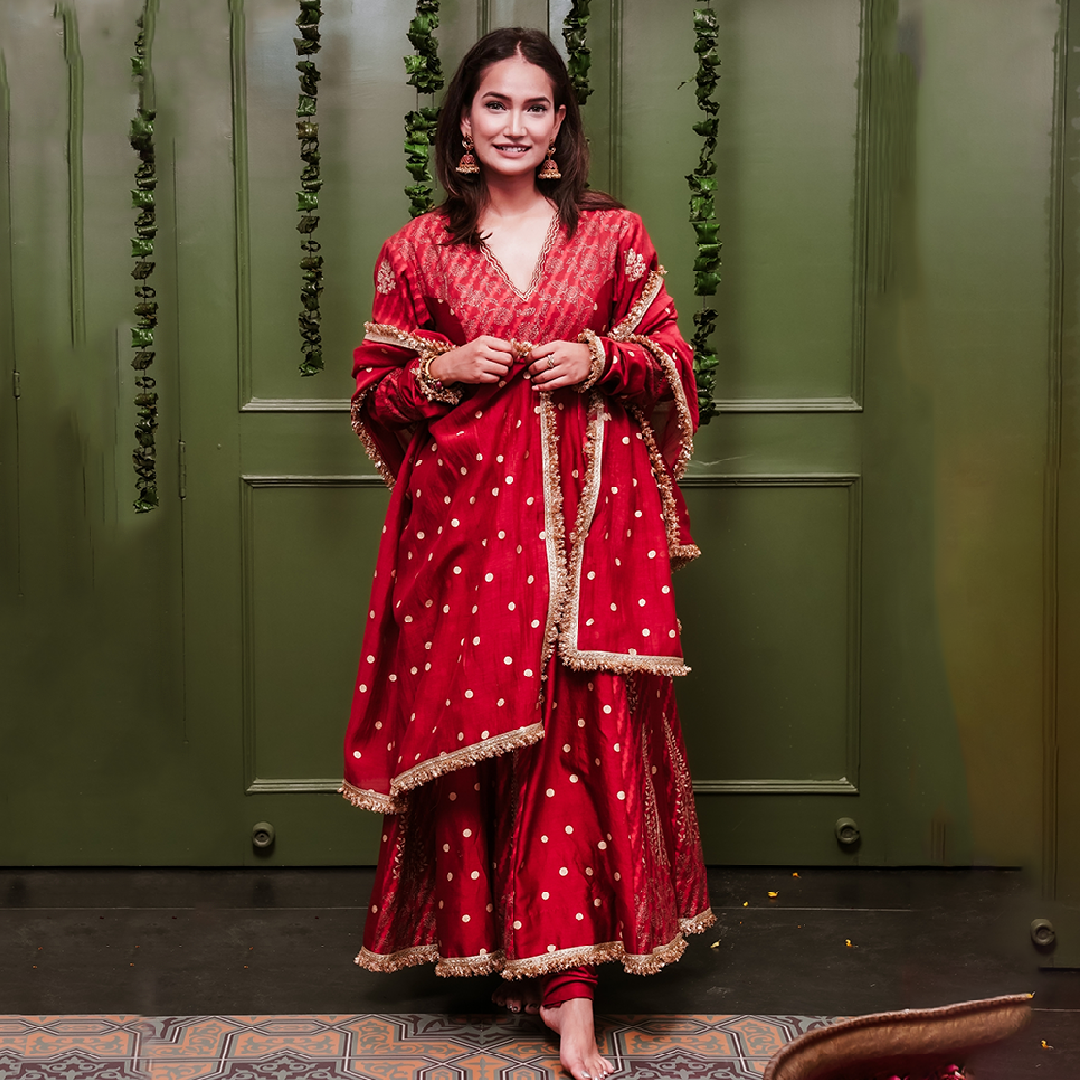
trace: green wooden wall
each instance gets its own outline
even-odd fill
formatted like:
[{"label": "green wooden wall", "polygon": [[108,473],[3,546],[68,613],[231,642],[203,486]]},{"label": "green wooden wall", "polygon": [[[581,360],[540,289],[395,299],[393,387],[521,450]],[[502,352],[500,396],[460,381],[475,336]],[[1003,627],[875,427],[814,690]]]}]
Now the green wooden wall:
[{"label": "green wooden wall", "polygon": [[[1028,866],[1050,897],[1080,900],[1080,803],[1067,775],[1080,766],[1074,655],[1080,611],[1077,373],[1077,77],[1069,5],[1048,0],[717,0],[722,61],[719,213],[724,247],[717,419],[701,432],[686,488],[704,558],[679,576],[691,674],[679,687],[709,861],[737,863]],[[160,0],[153,60],[159,106],[160,510],[132,514],[129,208],[134,157],[126,138],[135,100],[128,62],[141,0],[8,0],[0,13],[0,350],[0,585],[3,705],[0,775],[0,859],[11,864],[310,864],[371,862],[377,822],[332,795],[385,492],[347,425],[348,363],[371,303],[371,265],[382,239],[406,220],[401,118],[416,102],[401,65],[411,5],[401,0],[324,0],[322,94],[325,374],[298,378],[295,89],[292,0]],[[692,0],[594,0],[590,33],[596,91],[584,110],[594,155],[593,179],[644,215],[689,328],[692,245],[685,178],[696,158]],[[482,29],[519,22],[558,30],[566,1],[444,0],[439,43],[449,69]],[[266,819],[278,830],[270,855],[252,850],[251,826]],[[844,815],[859,822],[861,843],[839,846],[833,824]]]}]

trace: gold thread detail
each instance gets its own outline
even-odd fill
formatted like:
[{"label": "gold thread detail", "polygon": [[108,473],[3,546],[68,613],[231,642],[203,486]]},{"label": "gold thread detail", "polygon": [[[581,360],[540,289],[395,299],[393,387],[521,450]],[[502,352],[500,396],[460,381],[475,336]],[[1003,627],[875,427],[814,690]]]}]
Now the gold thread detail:
[{"label": "gold thread detail", "polygon": [[693,455],[693,424],[688,404],[679,374],[674,361],[667,353],[648,337],[634,334],[629,337],[628,341],[646,347],[659,363],[671,390],[675,402],[680,439],[679,455],[672,467],[672,472],[676,480],[680,479]]},{"label": "gold thread detail", "polygon": [[663,286],[663,278],[667,271],[661,266],[656,270],[651,272],[646,280],[642,294],[629,310],[627,314],[612,330],[609,336],[616,341],[625,342],[635,333],[649,308],[655,300]]},{"label": "gold thread detail", "polygon": [[572,653],[560,652],[560,657],[564,665],[576,671],[588,671],[603,670],[619,675],[628,675],[639,673],[676,677],[689,674],[692,669],[677,657],[623,654],[598,650],[577,650]]},{"label": "gold thread detail", "polygon": [[603,345],[598,336],[592,329],[587,328],[579,336],[577,341],[588,346],[591,359],[590,369],[585,379],[572,388],[579,393],[584,393],[590,390],[603,376],[606,366],[607,359]]},{"label": "gold thread detail", "polygon": [[703,932],[717,921],[710,909],[694,917],[680,920],[680,930],[672,940],[646,954],[628,954],[622,942],[616,941],[560,950],[517,960],[507,960],[502,950],[475,957],[441,957],[437,945],[417,946],[381,956],[363,947],[354,961],[359,967],[378,972],[391,972],[429,962],[436,962],[436,975],[451,976],[466,976],[500,972],[504,979],[531,978],[578,966],[621,960],[626,971],[633,974],[653,974],[681,957],[687,946],[684,934]]},{"label": "gold thread detail", "polygon": [[626,955],[622,942],[614,941],[594,945],[563,949],[533,957],[525,958],[506,962],[501,972],[503,978],[509,980],[521,978],[531,978],[574,967],[618,960]]},{"label": "gold thread detail", "polygon": [[386,344],[412,350],[422,358],[433,357],[449,351],[455,347],[451,343],[428,339],[391,325],[365,322],[365,340],[380,344]]},{"label": "gold thread detail", "polygon": [[420,786],[450,772],[476,764],[482,760],[501,755],[534,744],[544,737],[543,723],[535,723],[488,739],[449,753],[445,753],[414,766],[394,778],[390,785],[390,797],[395,799],[404,792]]},{"label": "gold thread detail", "polygon": [[710,908],[698,914],[698,915],[680,920],[680,932],[684,934],[693,934],[705,932],[717,922],[717,918]]},{"label": "gold thread detail", "polygon": [[673,570],[680,569],[701,555],[700,549],[694,544],[682,544],[676,503],[674,497],[672,481],[655,440],[654,432],[640,408],[632,405],[629,410],[641,428],[643,437],[650,459],[653,473],[661,498],[669,554]]},{"label": "gold thread detail", "polygon": [[353,401],[350,412],[352,428],[360,440],[365,450],[389,489],[393,490],[396,478],[384,461],[376,443],[361,414],[361,409],[366,398],[375,385],[369,387]]},{"label": "gold thread detail", "polygon": [[449,977],[463,977],[485,975],[491,974],[501,970],[505,962],[504,954],[500,951],[471,957],[460,957],[438,958],[435,971],[436,976]]},{"label": "gold thread detail", "polygon": [[556,210],[549,225],[547,233],[532,274],[527,291],[523,293],[514,285],[500,262],[491,251],[485,241],[480,244],[484,256],[500,278],[513,292],[521,301],[526,301],[537,288],[544,271],[547,258],[558,236],[560,218]]},{"label": "gold thread detail", "polygon": [[558,625],[566,602],[567,588],[565,554],[565,528],[563,514],[563,501],[559,470],[555,409],[549,393],[541,393],[539,408],[540,417],[543,485],[545,508],[545,536],[549,581],[549,606],[542,649],[541,670],[546,676],[547,664],[558,638]]},{"label": "gold thread detail", "polygon": [[415,370],[415,377],[421,393],[429,402],[439,402],[454,405],[461,403],[463,393],[461,389],[448,386],[431,374],[431,365],[439,354],[432,354],[423,358]]},{"label": "gold thread detail", "polygon": [[385,955],[375,953],[363,947],[353,962],[361,968],[375,972],[388,973],[439,960],[437,945],[426,945],[406,949]]},{"label": "gold thread detail", "polygon": [[403,812],[405,808],[405,802],[394,799],[391,795],[357,787],[344,779],[340,788],[336,790],[356,808],[368,810],[382,814],[398,814]]}]

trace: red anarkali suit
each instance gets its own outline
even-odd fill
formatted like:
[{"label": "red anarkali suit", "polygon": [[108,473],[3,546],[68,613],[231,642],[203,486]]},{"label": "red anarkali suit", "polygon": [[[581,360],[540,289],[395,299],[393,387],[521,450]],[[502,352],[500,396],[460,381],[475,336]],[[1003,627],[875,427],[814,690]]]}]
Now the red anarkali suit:
[{"label": "red anarkali suit", "polygon": [[[574,237],[553,222],[528,293],[518,291],[488,250],[449,244],[438,212],[418,218],[386,242],[378,258],[373,316],[355,356],[354,428],[393,491],[383,531],[345,748],[344,794],[354,805],[385,814],[379,865],[358,965],[382,971],[435,960],[439,974],[534,976],[617,958],[632,972],[651,973],[682,955],[685,937],[712,924],[695,810],[671,678],[684,672],[670,571],[697,555],[676,481],[690,455],[697,410],[690,351],[681,337],[654,250],[638,216],[623,210],[583,211]],[[520,359],[500,383],[446,388],[424,378],[421,361],[486,334],[523,344],[582,339],[589,343],[594,365],[583,387],[547,393],[533,392]]]}]

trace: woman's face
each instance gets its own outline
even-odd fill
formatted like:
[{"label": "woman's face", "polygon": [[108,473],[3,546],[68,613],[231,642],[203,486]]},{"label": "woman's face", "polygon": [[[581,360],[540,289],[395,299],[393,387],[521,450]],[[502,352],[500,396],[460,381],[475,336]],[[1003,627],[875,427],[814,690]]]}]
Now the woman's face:
[{"label": "woman's face", "polygon": [[518,55],[491,65],[483,74],[476,95],[462,118],[462,135],[471,136],[475,145],[475,154],[483,170],[506,176],[516,176],[534,172],[541,165],[565,115],[565,105],[555,109],[550,79],[543,69]]}]

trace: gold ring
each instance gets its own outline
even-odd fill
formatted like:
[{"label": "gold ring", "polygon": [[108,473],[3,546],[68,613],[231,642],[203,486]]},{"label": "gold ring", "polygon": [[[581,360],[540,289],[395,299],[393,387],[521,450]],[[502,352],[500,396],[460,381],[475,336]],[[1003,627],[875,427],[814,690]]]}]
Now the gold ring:
[{"label": "gold ring", "polygon": [[547,365],[548,369],[554,369],[555,365],[554,357],[549,355]]}]

